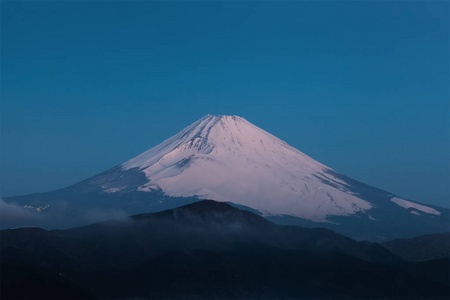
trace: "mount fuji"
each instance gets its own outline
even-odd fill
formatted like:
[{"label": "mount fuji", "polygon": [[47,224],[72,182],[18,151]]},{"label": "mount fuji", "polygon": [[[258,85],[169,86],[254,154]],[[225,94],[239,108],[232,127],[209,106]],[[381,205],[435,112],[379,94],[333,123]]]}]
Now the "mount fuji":
[{"label": "mount fuji", "polygon": [[450,221],[450,210],[405,199],[382,190],[361,183],[338,173],[242,118],[237,116],[219,116],[207,115],[160,144],[136,157],[98,175],[69,187],[54,192],[4,198],[5,202],[21,206],[31,210],[52,216],[52,226],[71,226],[94,221],[96,215],[106,218],[116,215],[158,211],[205,199],[228,202],[240,208],[251,210],[277,223],[313,227],[326,227],[356,239],[382,240],[449,231]]}]

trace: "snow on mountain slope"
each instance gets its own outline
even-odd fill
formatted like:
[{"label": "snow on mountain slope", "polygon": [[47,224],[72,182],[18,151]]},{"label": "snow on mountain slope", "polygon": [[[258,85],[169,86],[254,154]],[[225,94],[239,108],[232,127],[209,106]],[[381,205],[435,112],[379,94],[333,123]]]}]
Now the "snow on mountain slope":
[{"label": "snow on mountain slope", "polygon": [[422,205],[415,203],[396,197],[395,197],[391,199],[391,201],[403,208],[408,209],[415,209],[410,212],[414,214],[420,214],[416,211],[420,211],[429,214],[440,215],[441,213],[435,209],[433,208]]},{"label": "snow on mountain slope", "polygon": [[[290,215],[314,221],[326,222],[326,216],[346,216],[359,212],[364,213],[372,208],[372,204],[350,191],[349,184],[333,175],[333,170],[311,158],[279,139],[238,116],[217,116],[207,115],[159,145],[120,165],[123,170],[138,170],[145,173],[148,182],[138,187],[138,191],[162,190],[168,196],[198,196],[199,198],[233,202],[251,207],[260,211],[267,215]],[[113,190],[109,188],[106,192],[110,193],[121,190],[119,188]]]}]

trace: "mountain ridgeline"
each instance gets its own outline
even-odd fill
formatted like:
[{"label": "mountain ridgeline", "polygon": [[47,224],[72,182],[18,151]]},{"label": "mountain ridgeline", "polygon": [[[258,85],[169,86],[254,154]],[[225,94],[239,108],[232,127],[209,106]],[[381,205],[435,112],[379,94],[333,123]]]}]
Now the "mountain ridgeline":
[{"label": "mountain ridgeline", "polygon": [[36,225],[48,228],[67,228],[113,217],[159,211],[205,199],[234,203],[257,213],[276,223],[312,227],[325,227],[359,240],[383,241],[449,231],[450,210],[408,200],[349,178],[320,163],[267,132],[238,116],[217,116],[207,115],[155,147],[107,171],[69,187],[53,192],[3,198],[5,202],[40,212],[40,216],[27,223],[3,224],[3,228],[17,226]]},{"label": "mountain ridgeline", "polygon": [[398,255],[407,260],[414,261],[425,261],[443,259],[450,257],[450,231],[445,233],[433,234],[407,239],[397,239],[383,243],[383,246],[393,253]]},{"label": "mountain ridgeline", "polygon": [[238,209],[226,203],[204,200],[181,207],[156,213],[138,215],[67,230],[45,230],[37,228],[25,228],[2,230],[0,248],[2,299],[38,298],[43,299],[79,298],[88,299],[159,299],[178,298],[239,299],[244,298],[269,299],[449,299],[448,258],[424,263],[408,262],[376,243],[358,242],[326,229],[314,229],[277,225],[249,211]]}]

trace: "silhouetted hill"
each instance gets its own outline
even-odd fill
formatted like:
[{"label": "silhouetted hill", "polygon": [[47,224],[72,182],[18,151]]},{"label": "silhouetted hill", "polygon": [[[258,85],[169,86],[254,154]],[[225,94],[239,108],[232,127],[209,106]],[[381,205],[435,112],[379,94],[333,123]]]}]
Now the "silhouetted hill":
[{"label": "silhouetted hill", "polygon": [[424,261],[442,259],[450,259],[450,233],[442,233],[440,234],[433,234],[421,236],[409,239],[398,239],[383,243],[383,245],[392,252],[400,256],[406,260],[415,261]]},{"label": "silhouetted hill", "polygon": [[[189,205],[157,213],[139,215],[119,220],[104,222],[72,229],[47,231],[37,228],[24,228],[1,231],[1,249],[2,279],[2,299],[34,297],[33,291],[25,289],[33,277],[46,282],[39,287],[58,287],[48,289],[49,297],[57,298],[55,291],[72,295],[103,298],[148,298],[210,298],[214,299],[243,298],[341,299],[345,298],[422,299],[449,297],[449,287],[446,282],[445,267],[441,264],[431,265],[411,264],[392,254],[379,244],[355,241],[326,229],[309,229],[298,227],[276,225],[248,211],[240,210],[222,202],[201,201]],[[45,295],[46,288],[40,288]]]}]

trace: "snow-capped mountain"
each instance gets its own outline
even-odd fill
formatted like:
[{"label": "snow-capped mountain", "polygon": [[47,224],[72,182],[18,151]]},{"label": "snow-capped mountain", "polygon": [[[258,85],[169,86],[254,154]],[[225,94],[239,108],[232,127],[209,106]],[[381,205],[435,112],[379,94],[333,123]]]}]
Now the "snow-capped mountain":
[{"label": "snow-capped mountain", "polygon": [[[121,165],[124,170],[137,170],[146,174],[147,182],[136,189],[140,191],[161,190],[167,195],[181,197],[197,196],[203,199],[232,202],[251,207],[265,214],[274,215],[290,215],[314,221],[325,221],[328,215],[349,215],[370,210],[372,204],[348,190],[348,184],[332,175],[331,169],[316,161],[279,139],[238,116],[217,116],[207,115],[164,142]],[[109,188],[105,192],[120,192],[121,186]]]},{"label": "snow-capped mountain", "polygon": [[[450,221],[450,210],[406,200],[382,190],[361,183],[338,173],[239,116],[219,116],[207,115],[160,144],[118,166],[77,184],[55,192],[8,198],[3,200],[40,212],[59,212],[54,218],[68,219],[61,216],[63,210],[72,215],[96,215],[100,212],[105,218],[118,211],[128,214],[157,211],[205,199],[229,202],[258,213],[273,221],[283,224],[293,224],[312,227],[327,227],[357,239],[382,240],[388,238],[408,237],[423,234],[449,231]],[[85,218],[83,222],[91,220]]]}]

